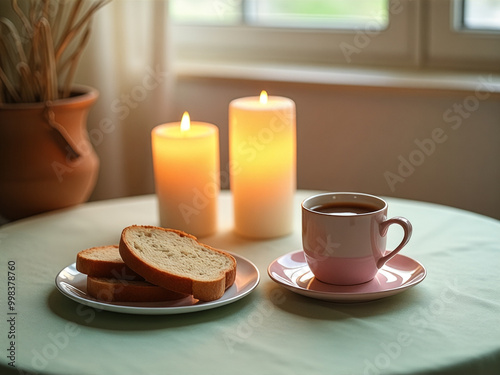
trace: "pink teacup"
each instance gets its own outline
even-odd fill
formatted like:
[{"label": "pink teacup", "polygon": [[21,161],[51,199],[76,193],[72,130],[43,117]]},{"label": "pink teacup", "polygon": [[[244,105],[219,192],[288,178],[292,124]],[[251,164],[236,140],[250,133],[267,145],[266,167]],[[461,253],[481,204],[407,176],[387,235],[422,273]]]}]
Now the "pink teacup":
[{"label": "pink teacup", "polygon": [[[340,285],[351,285],[360,284],[372,280],[383,265],[406,245],[412,235],[412,225],[408,220],[402,217],[387,218],[387,203],[379,197],[361,193],[337,192],[316,195],[305,199],[302,203],[302,241],[306,260],[312,272],[318,280],[326,283]],[[404,235],[402,241],[393,251],[386,251],[386,236],[388,228],[391,224],[398,224],[404,229]]]}]

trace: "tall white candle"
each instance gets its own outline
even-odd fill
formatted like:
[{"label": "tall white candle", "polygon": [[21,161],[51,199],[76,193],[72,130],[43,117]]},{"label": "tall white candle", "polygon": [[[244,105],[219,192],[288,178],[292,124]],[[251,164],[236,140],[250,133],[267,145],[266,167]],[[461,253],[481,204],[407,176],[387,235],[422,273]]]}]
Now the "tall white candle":
[{"label": "tall white candle", "polygon": [[214,233],[217,228],[217,201],[220,188],[218,128],[212,124],[200,122],[190,122],[186,112],[182,122],[168,123],[155,127],[152,132],[153,159],[156,191],[159,203],[160,226],[181,230],[198,237],[206,236]]},{"label": "tall white candle", "polygon": [[291,99],[277,96],[268,96],[264,90],[260,96],[240,98],[232,101],[229,106],[229,131],[231,172],[230,177],[231,190],[233,195],[235,231],[241,235],[253,238],[268,238],[281,236],[291,233],[293,229],[293,198],[296,187],[296,125],[295,104]]}]

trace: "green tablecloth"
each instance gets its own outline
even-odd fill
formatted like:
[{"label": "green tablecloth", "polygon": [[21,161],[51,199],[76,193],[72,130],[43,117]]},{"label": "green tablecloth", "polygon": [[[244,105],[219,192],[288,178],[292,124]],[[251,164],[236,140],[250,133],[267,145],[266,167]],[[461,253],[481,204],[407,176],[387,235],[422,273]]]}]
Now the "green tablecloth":
[{"label": "green tablecloth", "polygon": [[[301,248],[300,202],[314,192],[298,191],[296,195],[295,232],[286,237],[265,241],[249,241],[232,233],[231,197],[227,191],[220,194],[219,233],[202,240],[207,244],[240,254],[255,263],[261,272],[261,282],[255,291],[240,301],[210,310],[187,314],[158,316],[130,315],[95,310],[69,300],[55,288],[54,278],[61,269],[74,262],[77,252],[88,247],[117,243],[123,227],[133,224],[158,224],[155,195],[97,202],[16,222],[0,227],[0,312],[1,374],[25,372],[59,374],[322,374],[500,374],[500,221],[444,206],[389,198],[389,216],[406,216],[414,226],[413,238],[402,253],[421,262],[429,273],[421,284],[398,295],[373,302],[342,304],[319,301],[295,294],[274,283],[267,275],[267,265],[279,256]],[[15,310],[9,310],[8,299],[9,263],[15,278]],[[388,247],[399,243],[398,232],[389,232]],[[16,370],[7,364],[14,361]]]}]

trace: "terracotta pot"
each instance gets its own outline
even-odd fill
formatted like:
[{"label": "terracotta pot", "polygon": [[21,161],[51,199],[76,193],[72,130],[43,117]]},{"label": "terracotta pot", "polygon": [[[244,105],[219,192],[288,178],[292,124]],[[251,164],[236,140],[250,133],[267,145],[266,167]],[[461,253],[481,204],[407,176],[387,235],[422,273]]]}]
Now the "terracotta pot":
[{"label": "terracotta pot", "polygon": [[14,220],[51,210],[67,207],[87,201],[95,186],[99,167],[99,160],[89,140],[86,126],[88,112],[98,96],[97,90],[84,86],[76,86],[71,97],[46,103],[25,103],[0,105],[0,215],[9,220]]}]

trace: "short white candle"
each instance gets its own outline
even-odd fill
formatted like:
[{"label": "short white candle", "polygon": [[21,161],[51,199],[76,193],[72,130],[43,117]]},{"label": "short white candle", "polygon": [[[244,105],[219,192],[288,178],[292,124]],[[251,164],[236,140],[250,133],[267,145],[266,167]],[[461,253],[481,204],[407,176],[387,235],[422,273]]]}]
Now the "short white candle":
[{"label": "short white candle", "polygon": [[155,127],[152,132],[152,140],[153,158],[156,192],[158,197],[160,222],[160,226],[181,230],[198,237],[206,236],[214,233],[217,228],[217,199],[220,188],[218,128],[212,124],[200,122],[190,122],[186,112],[182,122],[168,123]]}]

